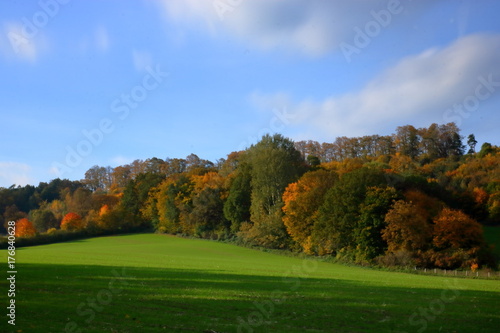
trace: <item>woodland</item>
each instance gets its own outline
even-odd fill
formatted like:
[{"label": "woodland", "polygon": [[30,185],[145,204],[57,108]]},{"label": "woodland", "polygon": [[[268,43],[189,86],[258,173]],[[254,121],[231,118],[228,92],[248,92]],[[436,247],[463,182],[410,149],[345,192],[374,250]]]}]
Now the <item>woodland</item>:
[{"label": "woodland", "polygon": [[394,134],[384,136],[340,137],[329,143],[320,143],[312,140],[295,142],[279,134],[265,135],[261,140],[242,151],[233,152],[214,162],[202,159],[193,154],[183,158],[151,158],[116,167],[95,166],[89,169],[82,180],[55,179],[47,183],[0,188],[0,204],[1,234],[6,234],[8,221],[16,221],[17,246],[57,242],[78,238],[112,234],[151,231],[190,237],[236,242],[243,245],[274,249],[282,249],[314,256],[329,256],[342,261],[365,265],[434,267],[448,269],[475,267],[496,268],[498,260],[484,238],[483,225],[500,226],[500,147],[484,142],[479,148],[473,133],[463,137],[455,123],[420,128],[409,125],[397,127]]}]

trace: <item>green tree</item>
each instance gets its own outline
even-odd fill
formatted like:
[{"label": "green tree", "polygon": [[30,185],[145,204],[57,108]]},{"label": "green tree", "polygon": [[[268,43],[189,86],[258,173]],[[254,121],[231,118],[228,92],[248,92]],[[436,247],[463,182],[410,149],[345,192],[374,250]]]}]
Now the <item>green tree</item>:
[{"label": "green tree", "polygon": [[331,190],[326,194],[324,202],[319,210],[318,221],[315,225],[312,236],[314,242],[320,249],[320,254],[337,252],[343,249],[354,249],[356,246],[354,234],[360,215],[360,205],[364,201],[367,187],[386,185],[384,173],[380,170],[364,167],[345,174],[344,174]]},{"label": "green tree", "polygon": [[50,210],[40,209],[32,210],[30,213],[32,221],[35,228],[39,233],[45,232],[49,229],[58,227],[60,223],[55,216]]},{"label": "green tree", "polygon": [[468,137],[467,144],[469,146],[469,150],[468,150],[467,154],[474,154],[475,152],[475,148],[477,144],[477,140],[475,138],[474,134],[470,134]]},{"label": "green tree", "polygon": [[194,233],[195,236],[206,238],[210,238],[222,236],[228,234],[229,228],[229,222],[225,219],[223,211],[224,204],[221,198],[221,189],[209,187],[206,187],[193,198],[192,205],[193,207],[189,215],[189,221],[195,226]]},{"label": "green tree", "polygon": [[494,152],[494,150],[491,144],[487,142],[486,142],[482,144],[480,152],[478,153],[478,157],[481,158],[482,158],[489,154]]},{"label": "green tree", "polygon": [[163,174],[152,173],[143,173],[145,174],[140,174],[133,180],[129,181],[124,191],[122,199],[118,208],[122,212],[123,221],[122,226],[126,228],[146,227],[151,225],[151,221],[148,221],[142,213],[145,208],[149,198],[149,194],[150,190],[157,186],[165,178]]},{"label": "green tree", "polygon": [[250,147],[248,152],[252,167],[251,174],[251,184],[252,188],[250,209],[252,226],[244,237],[260,245],[272,247],[285,247],[289,238],[282,220],[283,213],[282,208],[283,204],[282,195],[287,185],[297,180],[306,171],[306,164],[300,152],[296,150],[292,141],[278,134],[271,136],[266,134],[257,144]]},{"label": "green tree", "polygon": [[229,190],[229,194],[227,200],[225,201],[223,210],[225,218],[231,222],[231,231],[235,233],[239,231],[241,223],[250,221],[251,191],[251,167],[249,163],[245,162],[240,162],[236,171],[235,170],[236,175],[232,181]]},{"label": "green tree", "polygon": [[382,230],[386,227],[385,216],[396,200],[401,199],[401,195],[392,187],[371,187],[367,189],[366,196],[360,207],[360,213],[358,225],[356,227],[355,234],[358,251],[361,259],[372,259],[384,253],[387,247],[387,243],[382,239]]}]

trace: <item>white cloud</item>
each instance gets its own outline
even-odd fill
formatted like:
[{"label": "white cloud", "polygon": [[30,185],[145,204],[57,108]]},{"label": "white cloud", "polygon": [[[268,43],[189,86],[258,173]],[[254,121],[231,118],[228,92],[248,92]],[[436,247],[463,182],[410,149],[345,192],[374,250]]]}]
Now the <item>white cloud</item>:
[{"label": "white cloud", "polygon": [[0,186],[9,188],[12,185],[20,185],[22,186],[33,183],[33,180],[30,175],[31,171],[31,167],[26,164],[14,162],[0,162]]},{"label": "white cloud", "polygon": [[95,33],[95,40],[96,46],[100,51],[104,51],[104,52],[108,50],[110,41],[109,42],[109,37],[108,33],[106,29],[102,27],[98,27]]},{"label": "white cloud", "polygon": [[[398,3],[404,17],[400,22],[411,25],[411,19],[421,14],[420,9],[434,2],[427,0],[423,1],[392,0],[388,1],[360,0],[347,1],[343,0],[242,0],[238,1],[230,0],[158,0],[168,18],[191,24],[198,22],[204,22],[205,26],[200,28],[210,31],[213,35],[220,31],[226,31],[233,34],[242,39],[248,41],[264,48],[288,48],[310,55],[322,55],[334,49],[339,49],[339,43],[352,41],[355,35],[354,27],[363,27],[374,18],[371,13],[387,9],[389,3]],[[390,28],[397,28],[396,19],[391,15]]]},{"label": "white cloud", "polygon": [[135,69],[139,72],[140,72],[144,71],[146,67],[150,67],[153,65],[152,62],[152,58],[150,53],[145,51],[139,51],[134,49],[132,52],[132,58]]},{"label": "white cloud", "polygon": [[[394,66],[385,70],[365,85],[361,90],[338,96],[332,96],[320,101],[304,101],[296,103],[289,108],[294,115],[293,124],[320,129],[335,136],[345,135],[349,136],[376,133],[378,129],[389,125],[394,126],[410,123],[414,124],[436,122],[440,123],[447,122],[445,111],[457,103],[462,103],[467,97],[475,94],[475,90],[481,83],[479,78],[492,78],[496,85],[500,85],[500,68],[497,63],[500,56],[500,35],[470,35],[459,39],[450,45],[441,49],[433,48],[401,60]],[[274,96],[258,96],[260,107],[267,102],[267,108],[277,107],[290,102],[285,99],[281,93]],[[500,94],[500,88],[496,87],[492,94]]]},{"label": "white cloud", "polygon": [[6,59],[17,59],[33,63],[36,62],[41,52],[47,48],[48,43],[43,33],[38,30],[31,31],[24,26],[18,23],[6,23],[0,33],[0,54],[1,52]]}]

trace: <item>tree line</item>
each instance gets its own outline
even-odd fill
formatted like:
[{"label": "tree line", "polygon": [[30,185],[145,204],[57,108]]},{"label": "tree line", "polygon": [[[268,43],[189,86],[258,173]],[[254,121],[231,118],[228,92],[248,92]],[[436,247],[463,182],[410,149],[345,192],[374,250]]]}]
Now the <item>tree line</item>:
[{"label": "tree line", "polygon": [[64,237],[83,230],[88,235],[152,229],[157,232],[212,239],[231,240],[250,245],[291,250],[319,256],[330,255],[350,262],[386,265],[415,265],[423,267],[457,268],[475,265],[497,267],[490,246],[485,243],[482,224],[500,224],[500,156],[498,147],[485,143],[476,154],[474,134],[467,137],[468,152],[456,124],[442,125],[432,124],[429,128],[417,129],[410,125],[399,127],[392,136],[369,136],[354,138],[338,138],[331,144],[309,141],[294,142],[278,134],[265,136],[257,143],[242,151],[234,152],[214,163],[192,154],[184,159],[165,159],[153,158],[114,168],[94,166],[87,171],[84,179],[78,182],[57,179],[37,186],[14,187],[0,190],[0,213],[5,223],[11,220],[18,220],[18,236],[36,238]]}]

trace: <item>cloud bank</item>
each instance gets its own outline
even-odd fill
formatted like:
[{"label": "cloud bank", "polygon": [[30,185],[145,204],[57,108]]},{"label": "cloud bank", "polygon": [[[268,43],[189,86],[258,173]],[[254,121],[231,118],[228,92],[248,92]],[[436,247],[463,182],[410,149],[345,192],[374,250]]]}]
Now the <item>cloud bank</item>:
[{"label": "cloud bank", "polygon": [[[204,1],[195,0],[159,0],[158,2],[168,18],[183,23],[192,24],[196,22],[204,22],[200,27],[215,35],[222,32],[228,32],[247,42],[257,45],[265,49],[280,48],[289,49],[311,56],[318,56],[334,50],[338,50],[341,43],[352,41],[355,35],[355,27],[361,28],[374,19],[372,14],[385,10],[392,6],[398,6],[401,10],[401,21],[408,25],[413,19],[421,14],[421,9],[431,5],[436,2],[425,0],[420,1],[398,0],[375,1],[371,0],[355,0],[351,1],[339,0],[211,0]],[[396,19],[391,19],[391,28],[397,28],[398,24]]]},{"label": "cloud bank", "polygon": [[349,136],[375,133],[380,128],[388,125],[395,126],[408,123],[422,122],[423,118],[428,123],[432,122],[443,123],[454,120],[461,115],[456,113],[454,118],[448,111],[453,105],[463,103],[476,94],[477,89],[488,98],[500,94],[500,68],[497,63],[500,58],[500,35],[477,34],[463,37],[443,48],[431,48],[420,53],[402,59],[396,64],[380,73],[366,84],[362,89],[344,95],[328,97],[321,101],[305,101],[291,102],[291,97],[285,101],[282,93],[274,95],[260,95],[258,98],[260,106],[271,108],[288,103],[295,116],[294,123],[321,130],[325,133],[332,133],[336,136],[343,135]]}]

